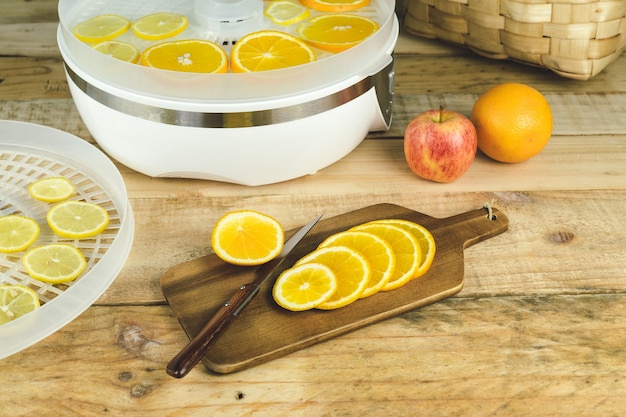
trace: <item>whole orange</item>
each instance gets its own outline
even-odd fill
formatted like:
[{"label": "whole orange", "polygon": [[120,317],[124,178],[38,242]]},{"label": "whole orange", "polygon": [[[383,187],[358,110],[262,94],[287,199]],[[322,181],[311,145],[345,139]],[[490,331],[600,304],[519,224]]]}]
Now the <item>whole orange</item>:
[{"label": "whole orange", "polygon": [[553,123],[552,112],[546,99],[539,91],[527,85],[518,83],[504,83],[493,87],[479,97],[472,110],[470,119],[474,124],[477,132],[478,148],[489,157],[498,161],[512,163],[524,161],[540,153],[548,142],[551,136]]}]

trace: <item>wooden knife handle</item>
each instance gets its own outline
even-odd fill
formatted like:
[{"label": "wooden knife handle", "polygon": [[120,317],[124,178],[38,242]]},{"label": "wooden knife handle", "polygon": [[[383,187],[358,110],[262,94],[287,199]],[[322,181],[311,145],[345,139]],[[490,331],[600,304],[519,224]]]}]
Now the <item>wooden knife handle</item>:
[{"label": "wooden knife handle", "polygon": [[184,377],[202,358],[206,353],[233,321],[246,301],[258,293],[260,287],[249,284],[246,284],[238,289],[228,301],[223,304],[202,329],[168,364],[166,370],[169,375],[178,378]]}]

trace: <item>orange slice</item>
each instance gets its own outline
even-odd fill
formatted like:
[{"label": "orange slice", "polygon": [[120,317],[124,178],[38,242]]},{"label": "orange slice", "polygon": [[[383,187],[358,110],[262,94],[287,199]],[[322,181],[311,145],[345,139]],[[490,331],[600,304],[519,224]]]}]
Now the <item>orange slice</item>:
[{"label": "orange slice", "polygon": [[23,256],[22,260],[27,273],[33,278],[42,281],[55,284],[75,280],[85,269],[87,265],[85,258],[81,251],[73,246],[65,244],[49,244],[43,246],[31,249]]},{"label": "orange slice", "polygon": [[307,263],[285,270],[277,279],[273,288],[273,298],[281,307],[293,311],[302,311],[314,308],[330,298],[335,292],[337,288],[337,279],[331,269],[324,265],[316,263]]},{"label": "orange slice", "polygon": [[346,50],[360,43],[375,33],[379,28],[378,23],[368,18],[356,15],[346,14],[331,14],[317,16],[302,24],[298,27],[297,32],[309,45],[324,50],[336,53]]},{"label": "orange slice", "polygon": [[4,284],[0,286],[0,325],[18,318],[40,307],[40,302],[37,293],[30,288],[22,285],[12,285]]},{"label": "orange slice", "polygon": [[94,49],[104,54],[120,60],[131,63],[138,63],[140,56],[140,52],[135,46],[129,43],[113,40],[109,40],[97,44],[93,46]]},{"label": "orange slice", "polygon": [[211,240],[212,247],[216,255],[226,262],[238,265],[257,265],[265,263],[279,255],[284,245],[284,230],[278,221],[270,216],[253,210],[240,210],[230,212],[221,217],[213,228]]},{"label": "orange slice", "polygon": [[275,24],[286,26],[294,24],[306,18],[310,15],[309,9],[291,1],[283,0],[277,0],[271,2],[266,8],[264,14],[270,18]]},{"label": "orange slice", "polygon": [[130,26],[130,21],[122,16],[111,14],[106,14],[102,15],[96,16],[75,26],[73,30],[74,35],[81,41],[91,43],[100,42],[112,39],[126,32]]},{"label": "orange slice", "polygon": [[35,242],[40,233],[40,228],[37,222],[29,217],[18,215],[8,215],[0,217],[0,252],[7,253],[12,253],[22,251],[26,249]]},{"label": "orange slice", "polygon": [[312,9],[325,12],[343,12],[356,10],[370,4],[370,0],[300,0],[301,4]]},{"label": "orange slice", "polygon": [[371,276],[371,270],[368,262],[363,255],[352,249],[344,246],[327,246],[329,247],[319,248],[305,256],[296,262],[296,266],[308,263],[319,263],[328,267],[333,272],[337,279],[337,289],[331,297],[317,306],[317,308],[327,310],[339,308],[350,304],[361,296]]},{"label": "orange slice", "polygon": [[382,289],[384,291],[392,290],[401,287],[414,277],[421,262],[420,246],[416,238],[409,232],[397,226],[386,224],[373,222],[369,222],[349,229],[355,231],[362,231],[372,233],[385,240],[391,245],[396,256],[396,266],[392,276]]},{"label": "orange slice", "polygon": [[371,271],[371,276],[360,298],[368,297],[375,294],[385,286],[392,276],[395,269],[396,257],[391,246],[388,242],[373,234],[364,232],[350,231],[345,231],[330,236],[320,244],[320,247],[335,246],[347,246],[357,251],[365,257],[369,263]]},{"label": "orange slice", "polygon": [[314,52],[306,43],[292,35],[283,32],[271,30],[263,30],[248,34],[237,41],[231,52],[231,69],[235,72],[251,72],[272,70],[300,65],[315,61],[316,57]]},{"label": "orange slice", "polygon": [[417,223],[411,221],[400,219],[386,219],[377,221],[382,223],[394,225],[402,228],[411,233],[417,240],[420,246],[421,252],[421,259],[420,264],[413,278],[417,278],[425,274],[431,266],[435,256],[436,250],[436,244],[433,236],[425,227]]},{"label": "orange slice", "polygon": [[186,16],[172,13],[163,12],[159,12],[142,17],[133,23],[132,26],[133,31],[137,37],[146,40],[162,40],[176,35],[184,31],[188,24],[188,19]]},{"label": "orange slice", "polygon": [[201,40],[180,40],[176,41],[165,42],[154,45],[148,48],[142,53],[141,60],[142,65],[167,70],[187,72],[206,73],[225,73],[228,68],[228,59],[224,50],[219,46],[213,42]]},{"label": "orange slice", "polygon": [[109,223],[109,216],[107,211],[99,205],[88,202],[71,200],[59,203],[49,209],[46,217],[48,224],[53,231],[58,235],[65,238],[79,239],[92,237],[100,233],[105,230]]}]

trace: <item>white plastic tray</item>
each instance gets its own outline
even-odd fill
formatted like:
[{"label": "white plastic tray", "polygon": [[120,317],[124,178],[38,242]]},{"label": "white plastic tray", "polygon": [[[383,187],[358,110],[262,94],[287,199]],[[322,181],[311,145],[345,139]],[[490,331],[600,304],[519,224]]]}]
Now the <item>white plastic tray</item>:
[{"label": "white plastic tray", "polygon": [[[87,270],[75,281],[60,285],[49,284],[32,279],[24,270],[21,260],[23,252],[12,254],[0,253],[0,283],[28,285],[39,294],[42,305],[40,309],[0,326],[0,359],[21,351],[57,331],[78,316],[99,298],[114,280],[123,266],[131,249],[134,233],[134,219],[122,177],[113,163],[99,150],[87,142],[65,132],[47,127],[23,122],[0,120],[0,215],[23,214],[36,220],[41,228],[41,234],[33,246],[56,242],[68,242],[81,249],[87,260]],[[110,223],[107,229],[94,238],[77,240],[60,238],[53,233],[46,222],[46,214],[50,204],[34,200],[28,193],[27,187],[32,181],[49,176],[65,176],[76,186],[77,191],[71,198],[97,203],[108,210]]]}]

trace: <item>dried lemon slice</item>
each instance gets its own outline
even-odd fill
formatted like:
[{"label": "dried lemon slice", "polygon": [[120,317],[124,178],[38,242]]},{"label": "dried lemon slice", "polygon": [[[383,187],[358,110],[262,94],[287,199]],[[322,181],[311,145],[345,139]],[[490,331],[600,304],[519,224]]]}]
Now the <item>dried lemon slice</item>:
[{"label": "dried lemon slice", "polygon": [[136,63],[139,61],[140,53],[138,49],[133,45],[129,43],[112,40],[103,42],[93,45],[93,49],[94,49],[104,54],[120,60],[131,63]]},{"label": "dried lemon slice", "polygon": [[29,194],[35,199],[46,202],[58,202],[69,198],[76,190],[75,186],[66,177],[46,177],[33,182],[28,187]]},{"label": "dried lemon slice", "polygon": [[310,15],[309,9],[299,4],[285,0],[277,0],[270,3],[265,10],[264,14],[270,18],[275,24],[286,26],[294,24],[306,18]]},{"label": "dried lemon slice", "polygon": [[361,296],[371,276],[371,270],[368,261],[359,253],[353,249],[345,246],[330,246],[319,248],[305,256],[295,263],[296,266],[308,263],[319,263],[328,267],[334,274],[337,278],[337,290],[329,299],[317,306],[317,308],[327,310],[339,308],[350,304]]},{"label": "dried lemon slice", "polygon": [[46,282],[56,284],[75,280],[85,269],[87,264],[84,256],[80,250],[73,246],[65,244],[58,244],[54,243],[31,249],[23,256],[22,261],[27,272],[32,278]]},{"label": "dried lemon slice", "polygon": [[227,262],[238,265],[257,265],[265,263],[279,255],[284,245],[284,232],[280,223],[270,216],[253,210],[240,210],[230,212],[221,217],[213,228],[211,240],[212,247],[216,255]]},{"label": "dried lemon slice", "polygon": [[26,249],[35,242],[40,233],[40,228],[37,222],[31,218],[19,215],[8,215],[0,217],[0,252],[11,253],[22,251]]},{"label": "dried lemon slice", "polygon": [[40,307],[40,302],[37,293],[28,287],[20,285],[5,285],[0,285],[0,325],[9,322],[35,310]]},{"label": "dried lemon slice", "polygon": [[188,18],[183,15],[165,12],[160,12],[141,17],[132,24],[132,29],[136,36],[145,40],[160,40],[172,37],[184,31],[188,24]]},{"label": "dried lemon slice", "polygon": [[337,288],[337,280],[335,275],[329,267],[318,263],[306,263],[286,270],[278,277],[274,285],[272,293],[275,301],[283,308],[293,311],[302,311],[311,309],[318,306],[330,298],[335,292]]},{"label": "dried lemon slice", "polygon": [[47,214],[47,221],[52,230],[61,237],[77,239],[93,237],[105,230],[109,223],[109,216],[107,211],[102,207],[96,204],[82,201],[66,201],[57,204],[50,209]]},{"label": "dried lemon slice", "polygon": [[74,35],[81,41],[91,43],[101,42],[112,39],[126,32],[130,26],[130,21],[124,17],[113,14],[106,14],[102,15],[96,16],[75,26],[73,30]]}]

